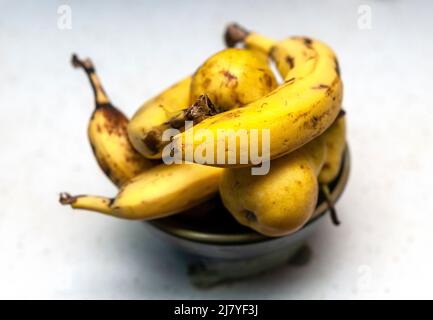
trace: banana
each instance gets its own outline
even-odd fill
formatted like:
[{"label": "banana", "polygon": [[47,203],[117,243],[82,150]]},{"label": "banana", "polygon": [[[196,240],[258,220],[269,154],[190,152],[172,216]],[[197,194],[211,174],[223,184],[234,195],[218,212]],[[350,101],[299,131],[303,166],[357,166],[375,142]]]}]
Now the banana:
[{"label": "banana", "polygon": [[127,129],[130,140],[135,149],[147,158],[152,159],[161,159],[161,151],[164,145],[161,139],[162,134],[165,129],[169,129],[170,125],[167,121],[177,115],[190,105],[190,89],[192,77],[189,76],[170,87],[160,94],[153,98],[143,104],[130,120]]},{"label": "banana", "polygon": [[330,128],[327,129],[320,137],[325,143],[327,147],[327,157],[319,176],[319,183],[326,185],[333,181],[337,176],[340,170],[344,152],[346,144],[346,120],[344,114],[343,116],[338,117]]},{"label": "banana", "polygon": [[276,80],[267,62],[267,55],[259,51],[240,49],[226,49],[212,56],[202,64],[194,74],[192,78],[188,78],[143,106],[133,117],[128,127],[129,137],[136,149],[146,157],[153,159],[162,157],[161,150],[167,144],[161,140],[163,131],[170,128],[181,129],[187,120],[197,123],[210,116],[229,109],[236,108],[251,102],[272,91],[277,85]]},{"label": "banana", "polygon": [[249,168],[229,168],[225,169],[220,182],[220,194],[224,205],[239,223],[253,229],[262,234],[272,237],[286,235],[294,232],[301,228],[311,217],[314,212],[317,203],[319,187],[317,177],[326,159],[326,145],[322,139],[315,139],[292,153],[271,161],[270,172],[266,175],[252,175]]},{"label": "banana", "polygon": [[[232,24],[227,27],[225,38],[228,47],[234,47],[237,43],[242,42],[246,48],[254,49],[270,56],[270,57],[276,64],[277,69],[283,78],[287,78],[288,74],[290,71],[294,74],[302,74],[302,68],[307,67],[304,71],[308,72],[308,67],[304,62],[314,58],[316,54],[312,48],[299,46],[297,43],[289,40],[295,39],[299,39],[304,42],[309,43],[312,39],[304,37],[294,37],[278,42],[272,39],[257,33],[248,31],[242,27],[236,24]],[[340,73],[338,63],[336,59],[336,67],[338,74]],[[302,57],[301,61],[298,58],[295,64],[295,57]]]},{"label": "banana", "polygon": [[[239,42],[243,42],[246,47],[268,54],[275,63],[278,71],[283,78],[287,78],[288,72],[296,73],[296,72],[302,73],[302,64],[295,64],[295,59],[293,54],[287,54],[287,51],[296,52],[297,48],[286,41],[279,44],[274,40],[253,32],[248,31],[235,23],[227,27],[226,36],[226,43],[229,47],[234,46]],[[338,117],[331,126],[319,138],[324,140],[327,147],[327,158],[318,178],[321,190],[328,204],[330,211],[332,220],[335,225],[340,224],[334,204],[331,200],[328,184],[334,180],[337,176],[340,168],[345,145],[345,125],[344,110],[340,110]],[[314,52],[307,50],[301,53],[307,60],[314,56]],[[338,75],[340,75],[339,61],[335,58],[335,69]]]},{"label": "banana", "polygon": [[[270,46],[271,40],[267,45],[259,44],[255,48],[263,47],[263,51],[270,50],[271,57],[275,58],[279,72],[285,76],[284,83],[265,96],[241,108],[220,113],[206,119],[176,137],[173,142],[173,149],[178,150],[184,160],[191,160],[188,151],[202,148],[204,144],[213,150],[214,160],[205,164],[224,167],[238,167],[245,166],[240,159],[240,154],[251,149],[250,142],[257,143],[251,136],[251,131],[269,129],[270,136],[269,145],[269,159],[275,159],[293,151],[320,135],[333,123],[340,110],[343,92],[343,87],[340,77],[338,63],[334,52],[326,45],[318,40],[301,37],[292,37]],[[227,132],[233,129],[241,129],[246,130],[248,137],[248,143],[244,144],[237,142],[234,149],[228,142],[220,139],[221,132]],[[220,159],[231,157],[235,154],[237,158],[231,163],[218,163],[218,150],[223,150],[224,154]],[[204,141],[202,131],[208,132],[213,139]],[[249,153],[247,167],[255,164]],[[260,150],[264,147],[260,138],[257,146]]]},{"label": "banana", "polygon": [[97,212],[124,219],[145,220],[158,218],[181,212],[205,201],[215,194],[218,190],[218,184],[223,169],[195,164],[175,164],[169,165],[161,164],[153,167],[132,179],[122,186],[115,198],[110,198],[98,196],[90,196],[86,195],[72,196],[67,193],[62,193],[59,200],[61,204],[71,206],[76,209],[83,209]]},{"label": "banana", "polygon": [[191,85],[191,101],[196,101],[201,95],[206,94],[215,107],[217,113],[240,107],[258,99],[276,88],[277,84],[275,77],[270,68],[267,59],[267,55],[259,51],[232,48],[223,50],[212,56],[203,63],[195,73]]},{"label": "banana", "polygon": [[228,25],[224,36],[225,40],[226,46],[230,48],[235,47],[239,43],[244,43],[245,47],[252,50],[260,51],[268,56],[275,45],[277,43],[276,40],[270,38],[254,32],[250,32],[241,26],[235,23],[231,23],[233,24]]},{"label": "banana", "polygon": [[120,186],[135,176],[153,166],[152,162],[146,159],[133,148],[128,139],[127,130],[128,119],[121,111],[114,107],[106,94],[96,73],[91,59],[81,60],[74,54],[72,57],[72,63],[74,67],[82,68],[88,77],[94,93],[95,101],[95,108],[88,125],[88,136],[93,152],[100,167],[106,175],[115,185]]}]

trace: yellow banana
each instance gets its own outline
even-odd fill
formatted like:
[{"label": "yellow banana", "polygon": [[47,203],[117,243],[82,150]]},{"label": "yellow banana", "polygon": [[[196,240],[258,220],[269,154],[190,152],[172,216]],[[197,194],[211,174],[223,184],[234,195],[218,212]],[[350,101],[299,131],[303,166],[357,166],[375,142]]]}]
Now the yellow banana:
[{"label": "yellow banana", "polygon": [[205,61],[195,73],[191,85],[191,101],[196,101],[201,95],[206,94],[214,105],[218,113],[242,106],[258,99],[273,90],[277,85],[276,79],[269,66],[267,59],[267,55],[261,52],[252,50],[231,48],[220,51]]},{"label": "yellow banana", "polygon": [[88,125],[88,135],[93,152],[99,165],[108,178],[116,185],[120,186],[124,183],[153,165],[151,161],[146,159],[133,148],[128,139],[127,130],[128,119],[124,114],[112,105],[101,84],[91,60],[89,59],[81,60],[75,55],[72,56],[72,64],[76,67],[82,68],[88,77],[94,93],[96,106]]},{"label": "yellow banana", "polygon": [[227,26],[225,34],[225,41],[228,48],[235,47],[239,43],[243,43],[246,48],[253,50],[260,51],[265,54],[268,55],[277,42],[275,40],[257,33],[248,31],[241,26],[235,23],[234,23]]},{"label": "yellow banana", "polygon": [[[199,123],[192,128],[175,137],[174,146],[181,151],[183,159],[191,160],[188,151],[203,148],[203,144],[208,145],[214,155],[213,163],[206,164],[227,167],[235,167],[244,166],[240,160],[240,154],[246,150],[251,150],[250,141],[256,142],[251,137],[252,130],[270,129],[270,159],[274,159],[291,152],[323,133],[334,121],[340,110],[343,92],[342,82],[340,78],[337,60],[332,50],[322,42],[308,38],[292,37],[274,45],[271,51],[269,45],[263,47],[263,50],[270,50],[271,54],[279,58],[290,56],[285,65],[277,62],[278,69],[285,76],[284,83],[265,96],[241,108],[227,111],[208,118]],[[247,145],[236,142],[234,151],[226,141],[219,139],[220,134],[234,129],[245,129],[249,137]],[[218,163],[218,152],[222,149],[225,153],[222,158],[227,158],[234,154],[236,155],[236,163]],[[202,131],[209,132],[213,139],[204,141]],[[259,151],[263,147],[260,138],[258,144]],[[248,158],[248,166],[253,164],[252,158]]]},{"label": "yellow banana", "polygon": [[[299,48],[286,41],[277,44],[274,40],[253,32],[249,32],[237,24],[233,24],[228,27],[226,33],[226,42],[228,46],[234,46],[239,42],[243,42],[245,46],[268,54],[275,63],[279,72],[282,77],[287,79],[289,72],[293,74],[305,72],[302,68],[304,65],[300,63],[295,63],[295,56],[294,52],[298,51],[298,57],[301,53],[305,60],[311,59],[316,54],[311,50],[307,50],[299,52]],[[330,127],[319,137],[325,141],[327,148],[327,158],[319,177],[320,187],[331,212],[331,217],[334,224],[338,225],[339,223],[336,211],[330,197],[330,193],[328,184],[335,179],[339,171],[345,146],[345,119],[339,116]],[[335,72],[340,75],[338,60],[335,58]],[[309,40],[304,38],[307,43]]]},{"label": "yellow banana", "polygon": [[314,212],[318,197],[318,182],[317,178],[326,158],[326,145],[322,139],[316,139],[287,155],[271,161],[270,172],[266,175],[252,175],[249,168],[231,168],[225,169],[220,182],[220,194],[224,205],[228,209],[238,222],[268,236],[280,236],[290,234],[301,228],[310,218]]},{"label": "yellow banana", "polygon": [[324,184],[328,184],[334,180],[337,176],[340,170],[342,160],[346,144],[346,120],[344,115],[337,118],[330,128],[329,128],[319,137],[325,142],[327,149],[327,156],[324,164],[319,176],[319,183]]},{"label": "yellow banana", "polygon": [[161,139],[162,132],[171,126],[166,122],[190,105],[190,96],[191,76],[189,76],[162,92],[157,96],[144,103],[131,119],[128,126],[128,134],[131,142],[135,149],[147,158],[152,159],[161,159],[161,151],[164,145]]},{"label": "yellow banana", "polygon": [[[283,78],[287,78],[289,73],[300,75],[309,71],[309,67],[305,62],[316,57],[316,52],[308,45],[312,39],[305,37],[294,37],[278,42],[273,39],[269,38],[257,33],[248,31],[236,24],[228,25],[226,32],[226,42],[229,47],[236,45],[238,42],[242,42],[246,48],[254,49],[270,56],[270,57],[275,63],[280,74]],[[292,39],[298,39],[305,42],[308,46],[300,46]],[[337,74],[339,74],[338,60],[335,60]]]},{"label": "yellow banana", "polygon": [[[161,158],[161,150],[166,144],[161,139],[163,131],[170,128],[182,128],[187,119],[197,123],[218,112],[238,107],[255,100],[276,88],[276,80],[267,62],[267,56],[261,52],[257,51],[241,49],[226,49],[212,56],[196,71],[192,78],[188,78],[168,90],[146,104],[134,115],[128,127],[129,136],[135,148],[148,158]],[[210,99],[203,97],[205,93]],[[196,102],[190,106],[190,102]]]},{"label": "yellow banana", "polygon": [[63,192],[60,197],[60,202],[65,205],[70,205],[74,208],[94,211],[124,219],[136,219],[145,220],[159,218],[184,211],[208,199],[218,191],[219,179],[223,169],[195,164],[174,164],[170,165],[160,164],[149,169],[123,185],[115,198],[110,198],[98,196],[90,196],[86,195],[72,196]]}]

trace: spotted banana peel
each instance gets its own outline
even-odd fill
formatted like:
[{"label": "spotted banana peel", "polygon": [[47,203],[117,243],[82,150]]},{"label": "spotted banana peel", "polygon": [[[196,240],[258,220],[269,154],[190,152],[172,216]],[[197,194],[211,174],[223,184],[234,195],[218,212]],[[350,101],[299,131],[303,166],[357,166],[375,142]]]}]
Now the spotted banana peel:
[{"label": "spotted banana peel", "polygon": [[[274,159],[289,153],[309,142],[321,134],[333,123],[340,111],[343,94],[343,88],[337,59],[332,49],[322,42],[311,38],[301,37],[292,37],[275,43],[258,34],[246,32],[231,44],[242,41],[249,46],[267,52],[276,63],[278,69],[285,81],[270,93],[259,99],[240,108],[217,114],[202,121],[191,128],[176,136],[173,142],[173,148],[181,154],[182,159],[191,161],[190,154],[186,151],[191,150],[195,153],[197,149],[203,149],[203,144],[210,144],[209,148],[213,151],[214,160],[204,164],[223,167],[233,167],[250,166],[254,164],[249,151],[247,164],[241,163],[240,154],[246,150],[251,150],[250,142],[257,143],[260,151],[263,147],[260,138],[256,142],[252,137],[251,132],[258,130],[268,129],[270,134],[269,147],[269,158]],[[235,129],[245,129],[249,137],[247,145],[237,142],[233,151],[226,139],[223,149],[221,145],[220,134]],[[218,154],[222,149],[224,153],[224,159],[228,159],[229,155],[236,154],[236,161],[230,162],[218,163]],[[207,139],[203,139],[203,131],[208,132]],[[213,137],[213,141],[207,141],[208,137]]]},{"label": "spotted banana peel", "polygon": [[95,101],[95,108],[90,119],[88,126],[88,137],[95,157],[100,167],[107,177],[118,187],[145,170],[153,166],[153,162],[145,158],[135,150],[129,141],[127,133],[128,118],[118,109],[113,105],[104,90],[91,59],[80,60],[75,53],[72,57],[72,62],[73,66],[84,70],[89,80],[93,90]]}]

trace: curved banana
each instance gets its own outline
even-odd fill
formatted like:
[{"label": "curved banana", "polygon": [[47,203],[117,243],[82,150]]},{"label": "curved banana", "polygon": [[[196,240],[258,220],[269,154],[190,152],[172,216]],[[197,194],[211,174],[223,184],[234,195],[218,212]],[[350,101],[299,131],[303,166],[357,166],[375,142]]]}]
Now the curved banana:
[{"label": "curved banana", "polygon": [[[128,127],[129,136],[136,149],[146,157],[153,159],[162,157],[161,151],[166,144],[161,139],[163,131],[170,128],[183,128],[187,119],[197,123],[210,116],[223,111],[241,106],[257,99],[273,90],[276,86],[276,80],[267,62],[267,55],[259,51],[240,49],[227,49],[213,55],[202,64],[194,74],[192,78],[189,77],[146,104],[134,115]],[[189,93],[190,99],[186,98]],[[195,104],[190,105],[194,100]]]},{"label": "curved banana", "polygon": [[[345,126],[344,111],[340,110],[338,117],[331,126],[319,138],[323,139],[327,147],[327,158],[319,175],[319,181],[322,192],[328,204],[331,214],[332,221],[336,225],[340,224],[333,202],[330,199],[330,192],[328,184],[334,180],[337,176],[341,166],[342,157],[345,147]],[[276,62],[277,69],[282,77],[286,77],[290,71],[294,72],[294,56],[286,53],[290,49],[283,44],[278,44],[274,40],[253,32],[249,32],[237,24],[233,24],[228,27],[226,33],[226,42],[228,46],[233,46],[240,42],[244,42],[246,48],[253,48],[269,55],[272,60]],[[336,68],[336,72],[340,74],[338,60],[335,60]],[[307,57],[315,54],[307,51],[302,54]],[[295,46],[291,50],[296,51]]]},{"label": "curved banana", "polygon": [[326,159],[326,145],[322,139],[316,139],[287,155],[271,161],[270,172],[266,175],[260,176],[251,174],[249,168],[231,168],[225,169],[220,182],[220,194],[224,205],[228,209],[238,222],[268,236],[280,236],[290,234],[301,228],[311,217],[316,207],[319,189],[317,177]]},{"label": "curved banana", "polygon": [[124,114],[112,105],[103,88],[90,59],[80,60],[76,55],[72,55],[72,63],[74,67],[78,67],[83,69],[88,77],[94,93],[95,101],[95,108],[88,125],[88,136],[93,152],[100,167],[106,175],[115,185],[120,186],[124,183],[153,165],[151,161],[146,159],[133,148],[128,139],[127,130],[128,119]]},{"label": "curved banana", "polygon": [[[175,137],[172,147],[181,153],[182,159],[191,161],[191,153],[187,152],[192,149],[192,153],[206,145],[213,151],[214,160],[205,164],[224,167],[238,167],[245,166],[240,159],[240,154],[247,152],[249,166],[254,164],[248,152],[252,148],[250,143],[257,143],[259,151],[264,147],[260,138],[256,142],[252,137],[251,131],[270,129],[269,158],[274,159],[293,151],[320,135],[333,123],[340,110],[343,92],[343,88],[336,57],[333,51],[322,42],[308,38],[292,37],[275,44],[271,50],[269,45],[265,46],[263,50],[270,50],[271,57],[275,58],[279,70],[285,77],[283,83],[269,94],[241,108],[227,111],[208,118],[199,123],[192,128]],[[244,144],[237,142],[235,148],[231,147],[227,140],[218,139],[223,132],[228,132],[234,129],[240,129],[245,130],[248,136],[248,143]],[[226,159],[233,156],[235,153],[236,159],[231,163],[218,163],[218,159]],[[214,137],[209,141],[203,139],[203,131],[208,132],[207,137]],[[224,154],[218,157],[222,149]]]},{"label": "curved banana", "polygon": [[262,35],[254,32],[250,32],[241,26],[235,23],[234,23],[227,26],[226,31],[224,36],[226,45],[228,48],[234,47],[239,43],[243,43],[246,48],[253,50],[260,51],[267,55],[271,52],[272,48],[276,45],[277,41],[268,37]]},{"label": "curved banana", "polygon": [[[230,47],[235,46],[237,43],[242,42],[246,48],[254,49],[270,56],[270,57],[276,64],[276,66],[280,74],[283,78],[287,78],[289,71],[293,74],[302,74],[301,69],[306,66],[304,63],[313,58],[316,54],[312,48],[299,46],[296,42],[290,41],[292,39],[299,39],[304,42],[309,43],[312,39],[305,37],[294,37],[278,42],[272,39],[257,33],[248,31],[242,27],[236,24],[232,24],[227,27],[226,34],[226,44]],[[338,63],[336,59],[336,70],[338,74],[340,73]],[[301,57],[302,59],[297,58],[295,64],[295,57]],[[304,73],[309,71],[307,68]]]},{"label": "curved banana", "polygon": [[181,212],[207,200],[218,191],[219,179],[223,169],[209,167],[196,164],[175,164],[169,165],[161,164],[151,168],[124,184],[115,198],[83,195],[73,196],[63,192],[60,196],[60,204],[69,205],[76,209],[83,209],[98,212],[120,218],[145,220],[158,218]]},{"label": "curved banana", "polygon": [[340,170],[344,152],[346,144],[346,120],[344,115],[337,118],[330,128],[329,128],[319,137],[325,142],[327,149],[327,156],[325,162],[321,171],[319,175],[319,183],[324,184],[328,184],[334,180],[337,176]]},{"label": "curved banana", "polygon": [[130,140],[135,149],[147,158],[152,159],[161,159],[161,151],[164,145],[161,139],[163,131],[171,127],[167,121],[175,116],[190,105],[190,96],[191,76],[189,76],[173,85],[157,96],[144,103],[134,115],[131,119],[127,127]]}]

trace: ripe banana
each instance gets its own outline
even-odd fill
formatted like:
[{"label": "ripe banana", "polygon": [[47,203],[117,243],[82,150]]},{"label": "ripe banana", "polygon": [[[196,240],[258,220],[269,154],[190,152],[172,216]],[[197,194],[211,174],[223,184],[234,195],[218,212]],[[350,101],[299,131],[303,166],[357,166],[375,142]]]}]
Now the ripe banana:
[{"label": "ripe banana", "polygon": [[[320,135],[333,123],[339,112],[341,105],[343,90],[339,72],[338,63],[334,53],[329,47],[320,41],[301,37],[292,37],[270,46],[273,41],[257,43],[256,49],[262,46],[263,51],[270,50],[271,57],[275,58],[279,70],[284,77],[284,83],[265,96],[241,108],[227,111],[208,118],[199,123],[192,128],[175,137],[173,142],[174,148],[180,151],[184,160],[189,158],[187,150],[195,150],[202,147],[202,143],[209,144],[214,156],[213,163],[206,164],[224,167],[238,167],[243,166],[240,160],[240,154],[251,149],[250,141],[256,142],[251,137],[252,130],[270,129],[270,159],[275,159],[293,151]],[[247,146],[237,142],[233,151],[227,141],[218,141],[219,133],[232,129],[244,129],[249,136]],[[225,150],[224,159],[236,154],[236,163],[217,163],[218,149]],[[203,141],[203,130],[207,132],[213,137],[212,141]],[[258,144],[259,151],[263,147],[260,138]],[[252,166],[253,162],[249,157],[248,165]],[[249,45],[254,46],[250,38]],[[223,148],[218,143],[224,143]]]},{"label": "ripe banana", "polygon": [[317,178],[326,158],[326,145],[322,139],[315,139],[292,153],[271,161],[270,171],[266,176],[252,175],[249,168],[229,168],[225,169],[220,182],[220,194],[224,205],[228,209],[238,222],[268,236],[280,236],[290,234],[301,228],[311,217],[316,207],[319,187]]},{"label": "ripe banana", "polygon": [[162,134],[164,130],[170,128],[168,121],[190,105],[190,96],[191,76],[189,76],[175,84],[157,96],[144,103],[134,115],[130,121],[127,128],[130,140],[135,149],[147,158],[152,159],[160,159],[163,146],[165,145],[161,139]]},{"label": "ripe banana", "polygon": [[112,105],[101,84],[91,60],[90,59],[80,60],[76,55],[72,55],[72,65],[83,69],[88,77],[94,93],[95,101],[95,108],[88,125],[88,136],[94,154],[99,165],[108,178],[117,186],[123,185],[124,183],[153,165],[151,161],[146,159],[133,148],[128,139],[127,132],[128,119],[123,113]]},{"label": "ripe banana", "polygon": [[223,50],[217,53],[204,62],[195,73],[191,85],[191,101],[196,101],[201,95],[206,94],[213,104],[218,113],[242,106],[258,99],[276,88],[277,84],[275,77],[270,68],[267,59],[267,55],[259,51],[232,48]]},{"label": "ripe banana", "polygon": [[[294,52],[298,49],[286,42],[278,43],[274,40],[253,32],[249,32],[237,24],[233,24],[227,27],[225,38],[226,37],[227,46],[231,47],[235,45],[239,42],[244,42],[245,47],[260,51],[269,55],[272,60],[276,63],[277,69],[282,77],[286,79],[289,72],[295,73],[295,60],[294,55],[287,54],[288,50]],[[330,191],[328,185],[331,182],[337,177],[340,168],[345,145],[345,126],[344,111],[340,110],[338,117],[331,126],[319,138],[324,140],[327,147],[327,158],[319,177],[320,188],[328,204],[334,224],[338,225],[339,222],[335,208],[330,196]],[[307,50],[301,54],[306,57],[312,57],[314,53]],[[335,68],[338,75],[340,75],[338,60],[335,60]],[[301,69],[299,64],[297,64],[298,69]],[[300,74],[303,70],[298,70]]]},{"label": "ripe banana", "polygon": [[123,185],[115,198],[83,195],[73,196],[63,192],[60,196],[60,204],[69,205],[76,209],[84,209],[98,212],[120,218],[145,220],[158,218],[181,212],[203,202],[208,199],[218,191],[219,179],[223,169],[195,164],[174,164],[170,165],[160,164],[149,169]]},{"label": "ripe banana", "polygon": [[228,48],[234,47],[239,43],[244,43],[245,47],[252,50],[260,51],[265,54],[269,55],[272,49],[278,41],[254,32],[250,32],[241,26],[235,23],[228,25],[224,36],[226,45]]},{"label": "ripe banana", "polygon": [[[143,106],[133,117],[128,127],[129,136],[134,146],[147,158],[161,158],[161,150],[166,144],[161,139],[163,131],[170,128],[182,128],[187,120],[197,123],[210,116],[222,111],[238,107],[255,100],[273,90],[276,86],[276,80],[267,62],[267,56],[259,51],[240,49],[228,49],[215,54],[199,67],[192,78],[188,78]],[[192,106],[189,102],[195,102]]]}]

